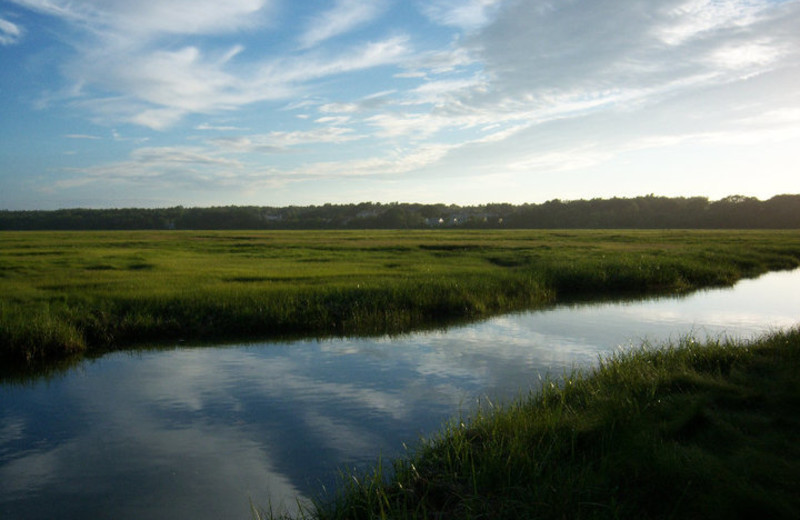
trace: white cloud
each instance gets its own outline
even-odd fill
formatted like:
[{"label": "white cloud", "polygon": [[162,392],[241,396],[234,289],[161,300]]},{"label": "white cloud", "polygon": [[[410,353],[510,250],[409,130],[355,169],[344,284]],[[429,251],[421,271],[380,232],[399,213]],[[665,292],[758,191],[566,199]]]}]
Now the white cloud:
[{"label": "white cloud", "polygon": [[496,9],[500,6],[503,0],[428,0],[420,5],[422,12],[429,18],[437,23],[467,29],[475,29],[487,23]]},{"label": "white cloud", "polygon": [[283,93],[281,97],[286,97],[290,94],[297,95],[296,91],[288,89],[289,85],[321,78],[384,65],[396,64],[404,60],[410,52],[408,36],[395,36],[381,40],[362,43],[334,54],[330,53],[317,52],[280,59],[263,65],[259,73],[258,84],[274,84],[287,86],[287,92]]},{"label": "white cloud", "polygon": [[424,144],[420,146],[394,150],[386,154],[344,161],[321,161],[286,170],[273,170],[269,172],[268,180],[281,179],[285,182],[298,182],[313,179],[325,179],[367,177],[381,177],[386,178],[410,172],[433,164],[445,157],[454,146],[443,144]]},{"label": "white cloud", "polygon": [[[496,19],[488,21],[484,29],[448,51],[415,58],[404,77],[422,79],[419,85],[396,95],[384,109],[364,121],[379,129],[377,136],[392,139],[407,137],[415,139],[446,138],[442,132],[501,123],[501,131],[483,133],[483,142],[497,142],[529,126],[563,118],[579,118],[602,110],[640,110],[682,92],[740,80],[743,74],[760,74],[786,55],[788,31],[765,39],[741,33],[749,24],[773,24],[786,17],[773,12],[767,17],[763,2],[727,2],[727,6],[713,8],[721,20],[710,19],[694,28],[691,36],[685,28],[681,43],[668,43],[656,37],[667,27],[680,27],[697,8],[678,0],[662,4],[577,1],[545,8],[529,2],[516,2],[496,11]],[[322,113],[353,114],[362,110],[361,102],[328,103],[320,107]],[[446,79],[427,80],[427,73],[435,70],[452,72]],[[463,66],[482,65],[483,71],[465,76]],[[409,111],[409,105],[432,104],[430,111]],[[429,4],[444,13],[444,8],[455,4]],[[769,33],[762,26],[756,34]],[[620,31],[620,27],[631,27],[630,31]]]},{"label": "white cloud", "polygon": [[242,165],[237,161],[208,154],[204,149],[197,147],[146,147],[134,150],[131,155],[133,161],[142,164],[168,166],[166,165],[184,164],[205,165],[235,167],[239,167]]},{"label": "white cloud", "polygon": [[93,135],[81,134],[67,134],[63,137],[70,139],[79,139],[94,140],[98,140],[102,139],[101,137]]},{"label": "white cloud", "polygon": [[310,48],[324,41],[348,32],[366,24],[382,14],[387,6],[385,0],[338,0],[331,9],[313,17],[305,31],[300,37],[301,48]]},{"label": "white cloud", "polygon": [[282,132],[278,131],[263,134],[235,137],[221,137],[208,141],[223,151],[242,153],[263,152],[269,153],[285,151],[292,147],[298,146],[331,143],[338,144],[361,139],[365,137],[354,133],[351,129],[331,126],[305,131]]},{"label": "white cloud", "polygon": [[[233,131],[253,127],[252,135],[224,134],[197,147],[160,147],[159,153],[136,151],[126,160],[71,175],[74,179],[157,179],[173,187],[195,175],[201,184],[217,182],[236,189],[329,179],[406,177],[447,169],[451,176],[467,176],[476,171],[517,175],[526,171],[586,171],[647,150],[677,150],[689,143],[718,145],[737,142],[735,137],[758,112],[772,117],[742,142],[774,142],[780,135],[776,115],[799,105],[794,90],[800,65],[800,0],[777,2],[765,0],[574,0],[550,3],[527,0],[432,0],[417,7],[438,25],[429,33],[403,26],[403,16],[380,18],[382,39],[370,41],[336,38],[368,27],[398,3],[334,0],[315,17],[291,20],[282,43],[272,46],[237,31],[262,24],[269,2],[243,1],[219,8],[217,21],[202,13],[167,28],[159,21],[146,21],[162,8],[167,21],[186,0],[161,5],[157,2],[15,0],[66,20],[76,35],[75,56],[62,67],[75,86],[68,98],[72,107],[92,110],[98,120],[128,122],[164,131],[197,113],[208,123],[191,122],[195,130]],[[255,109],[240,126],[230,114],[250,104]],[[265,101],[281,101],[273,113],[259,112]],[[200,37],[224,32],[225,39]]]},{"label": "white cloud", "polygon": [[[240,0],[229,2],[177,0],[170,2],[151,0],[141,2],[86,0],[81,2],[61,0],[14,0],[20,5],[59,18],[84,35],[84,40],[73,45],[77,55],[65,61],[61,68],[76,87],[71,90],[75,107],[90,109],[99,116],[98,120],[128,122],[158,130],[168,129],[189,114],[215,114],[236,109],[258,101],[288,99],[302,91],[305,83],[329,76],[398,62],[409,53],[407,36],[396,36],[377,41],[363,42],[348,49],[258,58],[255,62],[241,44],[232,44],[222,49],[207,45],[198,36],[236,31],[255,26],[270,3],[264,0]],[[190,44],[175,46],[163,37],[171,34],[183,34],[195,37]],[[343,1],[332,14],[358,8],[359,4]],[[360,9],[377,14],[377,8],[365,2]]]},{"label": "white cloud", "polygon": [[315,123],[324,124],[329,124],[340,125],[349,122],[351,118],[348,116],[324,116],[314,120]]},{"label": "white cloud", "polygon": [[102,114],[157,129],[163,129],[173,124],[190,112],[208,113],[231,109],[239,105],[242,99],[240,79],[225,70],[226,61],[205,56],[197,47],[188,46],[174,51],[161,50],[126,53],[120,49],[102,48],[88,52],[69,66],[68,74],[80,83],[103,88],[104,91],[122,93],[122,98],[102,98],[90,100],[86,103]]},{"label": "white cloud", "polygon": [[133,32],[139,32],[143,30],[148,32],[195,34],[210,34],[225,33],[244,28],[252,28],[259,20],[259,14],[263,14],[269,4],[269,0],[227,0],[223,2],[216,0],[174,0],[167,2],[160,0],[152,0],[132,2],[124,0],[119,0],[112,5],[119,10],[118,20]]},{"label": "white cloud", "polygon": [[246,130],[248,129],[235,126],[225,125],[215,125],[208,123],[203,123],[196,126],[195,127],[196,130],[209,131],[235,131]]},{"label": "white cloud", "polygon": [[508,164],[509,169],[528,173],[545,172],[544,173],[569,171],[589,167],[606,161],[615,156],[611,151],[598,150],[593,146],[584,146],[560,151],[556,150],[543,153],[534,153],[525,158]]},{"label": "white cloud", "polygon": [[381,138],[393,138],[409,136],[418,139],[427,139],[444,129],[461,123],[461,121],[424,112],[415,113],[407,112],[386,112],[366,118],[367,123],[379,129],[377,133]]},{"label": "white cloud", "polygon": [[769,5],[764,2],[748,0],[688,0],[675,5],[671,1],[663,12],[662,25],[655,28],[654,34],[669,45],[680,45],[690,40],[707,34],[712,31],[728,28],[743,27],[754,22],[757,15]]},{"label": "white cloud", "polygon": [[741,121],[742,122],[749,125],[766,125],[771,126],[787,124],[800,124],[800,106],[796,106],[798,107],[776,110],[772,110],[768,112],[761,113],[756,116],[746,118]]},{"label": "white cloud", "polygon": [[358,103],[328,103],[321,106],[319,110],[323,113],[354,113],[360,110]]},{"label": "white cloud", "polygon": [[138,0],[134,2],[127,0],[10,0],[18,5],[74,23],[78,23],[98,33],[112,33],[117,37],[135,38],[152,37],[159,34],[217,34],[255,26],[259,19],[259,14],[264,12],[269,5],[269,0],[229,0],[222,2],[215,0]]},{"label": "white cloud", "polygon": [[196,112],[207,113],[234,108],[249,101],[241,86],[242,79],[227,70],[232,60],[244,50],[241,45],[233,45],[220,52],[204,52],[199,46],[189,45],[173,49],[160,43],[161,36],[174,34],[197,35],[218,34],[255,26],[268,5],[267,0],[235,0],[228,2],[217,2],[213,0],[145,0],[136,2],[89,0],[77,1],[55,0],[13,0],[19,5],[59,18],[84,35],[84,40],[73,40],[76,55],[61,66],[64,73],[77,86],[72,93],[79,100],[76,106],[89,108],[105,119],[130,122],[156,129],[164,129],[174,124],[187,114]]},{"label": "white cloud", "polygon": [[354,114],[378,110],[394,102],[393,97],[399,92],[395,90],[387,90],[368,95],[353,102],[343,103],[328,103],[321,105],[318,109],[320,113],[327,114]]},{"label": "white cloud", "polygon": [[124,136],[117,131],[116,129],[112,129],[111,132],[112,139],[116,142],[132,142],[136,144],[141,144],[145,142],[149,141],[149,137],[130,137]]},{"label": "white cloud", "polygon": [[709,56],[710,63],[724,69],[739,70],[744,69],[748,69],[755,66],[764,66],[774,62],[783,54],[783,50],[779,47],[773,44],[768,40],[764,39],[732,45],[720,48],[712,52]]},{"label": "white cloud", "polygon": [[788,2],[784,8],[763,0],[706,2],[673,0],[662,2],[594,0],[557,3],[549,9],[543,9],[531,2],[517,2],[498,12],[497,19],[482,32],[469,40],[470,48],[482,61],[488,75],[494,79],[495,92],[517,97],[527,93],[537,96],[543,92],[581,89],[589,93],[623,85],[627,88],[649,88],[708,73],[718,82],[740,78],[732,69],[751,66],[778,54],[787,46],[796,45],[798,37],[783,30],[767,40],[763,35],[793,19],[798,22],[797,2]]},{"label": "white cloud", "polygon": [[9,45],[16,44],[21,38],[23,34],[22,28],[18,25],[0,17],[0,45]]},{"label": "white cloud", "polygon": [[451,72],[459,68],[473,64],[477,61],[469,49],[459,45],[443,50],[430,51],[419,53],[412,59],[407,61],[404,66],[408,68],[407,72],[396,74],[396,77],[419,78],[425,78],[429,74],[441,74]]},{"label": "white cloud", "polygon": [[[400,136],[447,139],[445,132],[481,126],[484,135],[461,143],[500,143],[525,129],[567,118],[578,121],[596,114],[611,114],[621,110],[642,111],[669,99],[726,85],[783,66],[800,39],[787,28],[799,21],[798,2],[791,2],[782,9],[761,1],[737,2],[697,2],[675,1],[655,4],[648,2],[620,2],[600,0],[551,4],[548,8],[532,2],[517,2],[497,11],[495,19],[465,40],[459,57],[463,64],[479,63],[484,71],[479,75],[424,82],[406,93],[406,103],[428,102],[434,105],[429,112],[382,112],[365,120],[380,129],[377,135],[394,139]],[[545,151],[540,147],[533,147],[542,157],[515,160],[515,165],[552,165],[563,160],[570,168],[603,162],[609,155],[585,148]],[[681,38],[673,35],[669,42],[664,41],[665,27],[680,28]],[[707,8],[715,15],[693,22],[693,14]],[[669,113],[670,121],[691,118],[691,110],[682,115]],[[497,131],[489,125],[502,125]],[[417,65],[412,71],[425,70]]]},{"label": "white cloud", "polygon": [[207,56],[198,47],[190,46],[175,50],[134,51],[128,54],[105,48],[90,51],[79,57],[69,67],[68,74],[79,84],[101,87],[104,91],[121,94],[116,96],[92,97],[78,102],[107,120],[126,121],[158,130],[167,129],[191,113],[212,114],[234,110],[258,101],[288,99],[302,91],[304,83],[329,76],[400,62],[408,52],[405,37],[395,37],[343,50],[334,55],[317,53],[253,63],[246,67],[234,67],[228,62],[239,50],[235,47],[218,56]]},{"label": "white cloud", "polygon": [[144,147],[133,150],[127,160],[103,164],[85,168],[66,168],[67,178],[56,182],[53,187],[57,189],[68,189],[97,183],[107,185],[122,183],[137,186],[157,186],[161,189],[173,189],[181,187],[192,187],[216,185],[228,182],[243,166],[240,161],[222,156],[204,148],[183,146],[184,147]]},{"label": "white cloud", "polygon": [[439,103],[447,100],[452,96],[461,93],[469,94],[470,91],[483,84],[483,80],[477,76],[471,78],[467,78],[427,81],[409,92],[409,97],[414,100],[421,103]]},{"label": "white cloud", "polygon": [[304,100],[293,102],[285,106],[282,110],[296,110],[311,107],[320,104],[316,101],[308,99],[304,99]]},{"label": "white cloud", "polygon": [[189,112],[180,109],[168,108],[155,108],[142,110],[131,116],[127,121],[156,130],[164,130],[176,123],[185,116]]}]

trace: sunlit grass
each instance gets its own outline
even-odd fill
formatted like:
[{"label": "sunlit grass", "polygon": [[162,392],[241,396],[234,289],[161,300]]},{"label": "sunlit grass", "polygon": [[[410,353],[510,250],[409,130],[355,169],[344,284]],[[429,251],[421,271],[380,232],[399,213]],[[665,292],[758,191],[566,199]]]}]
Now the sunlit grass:
[{"label": "sunlit grass", "polygon": [[432,231],[136,232],[5,232],[0,235],[0,358],[29,361],[153,341],[261,338],[284,335],[373,334],[391,333],[541,305],[560,297],[681,291],[704,286],[729,284],[742,277],[797,266],[800,258],[800,237],[796,232],[663,231]]}]

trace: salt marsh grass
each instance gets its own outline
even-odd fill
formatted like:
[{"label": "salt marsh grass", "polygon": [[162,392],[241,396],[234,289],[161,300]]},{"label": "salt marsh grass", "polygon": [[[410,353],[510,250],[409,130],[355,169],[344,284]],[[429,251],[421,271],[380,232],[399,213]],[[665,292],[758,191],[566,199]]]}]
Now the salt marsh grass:
[{"label": "salt marsh grass", "polygon": [[132,232],[3,232],[0,236],[0,357],[9,362],[33,362],[123,346],[163,341],[265,338],[286,335],[343,335],[391,333],[543,305],[563,297],[684,291],[704,286],[723,285],[770,270],[796,267],[800,262],[800,234],[786,231],[429,231]]}]

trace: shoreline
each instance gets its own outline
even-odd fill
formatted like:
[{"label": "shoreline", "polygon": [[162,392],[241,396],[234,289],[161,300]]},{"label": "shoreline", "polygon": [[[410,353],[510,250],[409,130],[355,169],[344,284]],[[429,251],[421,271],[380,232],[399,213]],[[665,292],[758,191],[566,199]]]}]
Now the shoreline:
[{"label": "shoreline", "polygon": [[[800,502],[793,485],[800,476],[800,450],[794,441],[800,433],[800,420],[797,415],[800,398],[800,326],[746,342],[725,340],[696,343],[690,338],[652,348],[642,348],[603,359],[598,367],[587,372],[573,372],[563,379],[544,381],[538,394],[502,406],[476,410],[467,420],[455,420],[402,457],[378,464],[364,474],[344,474],[341,485],[329,494],[318,497],[300,511],[303,518],[329,519],[348,518],[727,518],[761,514],[774,518],[797,518]],[[293,518],[285,514],[255,511],[259,518]]]}]

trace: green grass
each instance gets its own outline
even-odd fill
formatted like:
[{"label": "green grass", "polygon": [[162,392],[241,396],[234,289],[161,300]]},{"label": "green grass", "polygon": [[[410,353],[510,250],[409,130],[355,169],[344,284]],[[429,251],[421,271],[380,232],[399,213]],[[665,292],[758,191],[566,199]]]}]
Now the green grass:
[{"label": "green grass", "polygon": [[660,519],[800,518],[800,349],[800,329],[745,344],[714,341],[701,345],[690,339],[658,350],[646,348],[605,359],[592,373],[575,373],[562,380],[546,382],[538,393],[501,407],[483,407],[468,420],[453,421],[441,433],[411,449],[406,456],[362,475],[348,474],[335,494],[322,497],[302,510],[301,517],[320,519],[422,518],[563,519],[649,518]]},{"label": "green grass", "polygon": [[41,363],[131,345],[178,340],[197,341],[307,335],[341,335],[393,333],[543,305],[559,298],[626,293],[673,292],[714,285],[725,285],[770,270],[796,267],[800,262],[800,234],[788,231],[431,231],[133,232],[0,232],[0,359],[7,363]]}]

